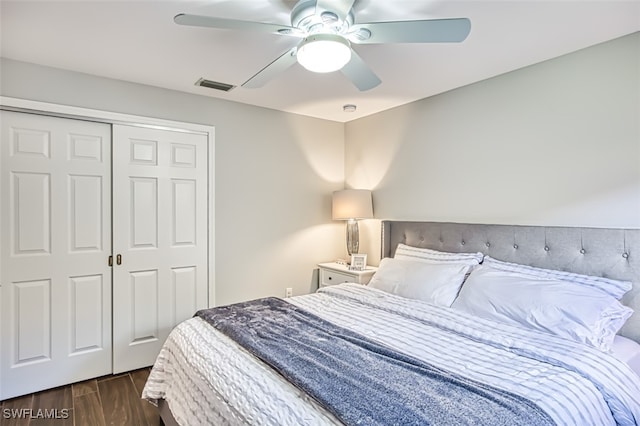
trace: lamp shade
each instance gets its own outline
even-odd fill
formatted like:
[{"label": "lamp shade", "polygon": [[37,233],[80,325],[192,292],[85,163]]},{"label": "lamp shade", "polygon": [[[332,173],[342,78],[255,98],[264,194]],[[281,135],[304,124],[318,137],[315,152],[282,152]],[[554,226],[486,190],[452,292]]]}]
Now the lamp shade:
[{"label": "lamp shade", "polygon": [[332,201],[332,216],[333,220],[366,219],[373,218],[372,195],[370,190],[356,189],[347,189],[333,192]]}]

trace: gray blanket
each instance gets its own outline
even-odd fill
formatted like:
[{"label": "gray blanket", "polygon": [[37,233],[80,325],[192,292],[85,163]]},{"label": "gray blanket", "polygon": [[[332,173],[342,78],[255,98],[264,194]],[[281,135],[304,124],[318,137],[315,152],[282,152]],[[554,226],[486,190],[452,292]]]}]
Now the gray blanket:
[{"label": "gray blanket", "polygon": [[253,301],[199,311],[195,313],[274,369],[293,384],[304,391],[347,425],[541,425],[554,425],[552,419],[532,402],[521,397],[448,372],[396,351],[349,330],[339,327],[285,301],[277,298],[266,298]]}]

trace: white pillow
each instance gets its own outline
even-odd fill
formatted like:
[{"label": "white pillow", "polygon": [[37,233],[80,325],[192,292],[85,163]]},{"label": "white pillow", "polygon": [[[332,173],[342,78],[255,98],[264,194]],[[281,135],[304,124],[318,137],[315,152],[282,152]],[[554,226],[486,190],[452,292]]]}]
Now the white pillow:
[{"label": "white pillow", "polygon": [[524,265],[506,262],[495,259],[485,255],[483,263],[496,269],[515,272],[535,277],[562,280],[590,286],[606,293],[620,300],[624,294],[633,288],[631,281],[624,281],[600,277],[585,275],[563,271],[545,269]]},{"label": "white pillow", "polygon": [[615,298],[591,287],[557,279],[545,279],[515,272],[496,269],[491,266],[483,264],[474,270],[467,279],[452,307],[486,318],[547,332],[596,347],[608,353],[616,334],[632,314],[633,310],[624,306]]},{"label": "white pillow", "polygon": [[368,284],[371,287],[404,297],[412,299],[416,299],[448,307],[453,303],[459,291],[465,276],[474,265],[459,263],[425,263],[392,258],[384,258],[380,263],[379,268]]},{"label": "white pillow", "polygon": [[481,252],[473,253],[453,253],[440,251],[424,248],[413,247],[400,243],[397,246],[394,258],[404,260],[431,262],[451,262],[456,263],[460,262],[471,263],[477,265],[482,261],[484,256]]},{"label": "white pillow", "polygon": [[616,335],[613,342],[611,350],[614,357],[623,362],[627,363],[636,374],[640,377],[640,344],[636,343],[636,342],[622,336]]}]

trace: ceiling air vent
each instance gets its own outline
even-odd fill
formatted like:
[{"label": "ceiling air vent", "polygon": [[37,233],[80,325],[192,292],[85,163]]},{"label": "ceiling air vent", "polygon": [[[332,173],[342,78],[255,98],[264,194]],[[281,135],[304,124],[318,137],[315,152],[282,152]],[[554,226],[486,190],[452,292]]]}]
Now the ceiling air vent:
[{"label": "ceiling air vent", "polygon": [[220,82],[209,80],[203,78],[199,78],[194,85],[209,88],[219,90],[227,92],[231,90],[236,86]]}]

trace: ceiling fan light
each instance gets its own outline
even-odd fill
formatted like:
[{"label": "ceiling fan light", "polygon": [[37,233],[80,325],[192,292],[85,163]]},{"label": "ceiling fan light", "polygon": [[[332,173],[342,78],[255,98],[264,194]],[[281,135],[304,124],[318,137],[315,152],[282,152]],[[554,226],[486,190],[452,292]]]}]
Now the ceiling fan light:
[{"label": "ceiling fan light", "polygon": [[303,67],[310,71],[320,73],[326,73],[339,70],[347,64],[351,58],[351,50],[349,42],[342,36],[335,34],[314,34],[304,39],[299,46],[297,52],[297,60]]}]

